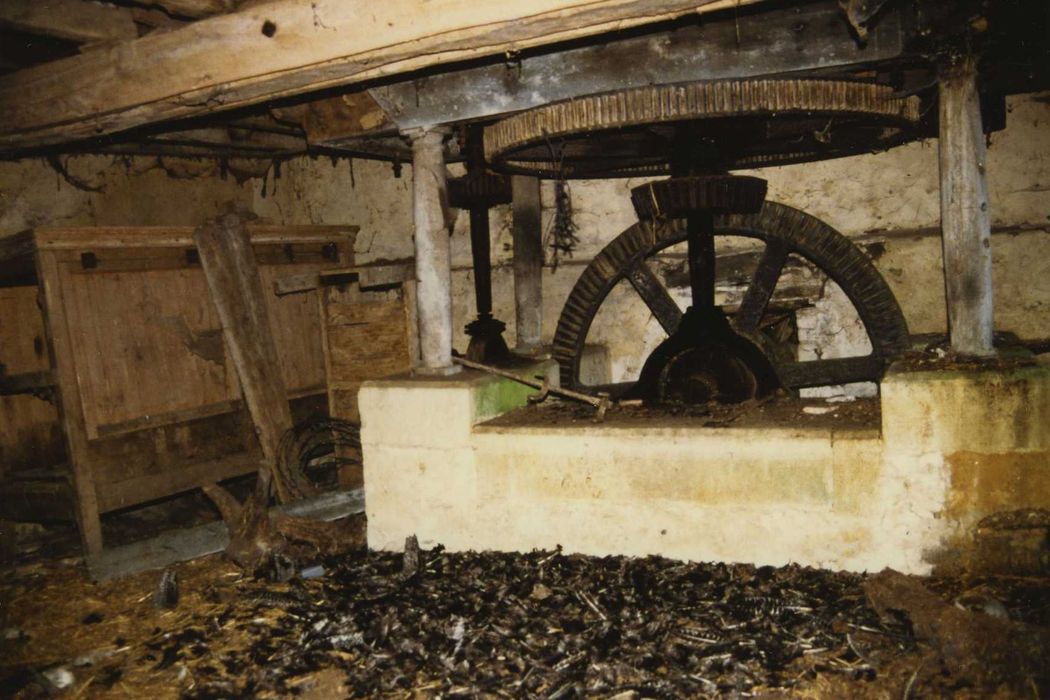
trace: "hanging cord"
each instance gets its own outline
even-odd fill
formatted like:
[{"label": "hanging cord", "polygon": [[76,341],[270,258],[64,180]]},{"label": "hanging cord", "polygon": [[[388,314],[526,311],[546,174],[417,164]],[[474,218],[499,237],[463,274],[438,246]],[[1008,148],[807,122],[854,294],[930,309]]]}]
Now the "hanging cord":
[{"label": "hanging cord", "polygon": [[555,182],[555,213],[547,246],[551,248],[552,252],[550,260],[552,271],[556,270],[560,259],[563,254],[571,258],[579,241],[576,233],[578,227],[574,220],[571,197],[563,165],[564,149],[557,155],[549,138],[547,138],[547,145],[550,151],[552,161],[556,166],[558,176]]}]

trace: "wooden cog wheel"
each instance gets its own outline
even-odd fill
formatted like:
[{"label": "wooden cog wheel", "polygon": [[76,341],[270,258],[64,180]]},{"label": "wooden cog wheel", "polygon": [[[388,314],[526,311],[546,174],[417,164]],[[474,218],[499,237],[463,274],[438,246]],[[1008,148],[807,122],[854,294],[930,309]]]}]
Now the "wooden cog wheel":
[{"label": "wooden cog wheel", "polygon": [[859,82],[824,80],[751,79],[654,86],[583,97],[539,107],[508,117],[484,129],[485,159],[502,171],[563,178],[640,176],[668,173],[668,163],[676,156],[675,125],[693,122],[700,138],[708,139],[716,146],[710,162],[704,165],[710,172],[802,162],[885,149],[915,138],[920,113],[918,97],[897,97],[889,86]]},{"label": "wooden cog wheel", "polygon": [[[807,361],[786,360],[768,352],[782,386],[790,389],[880,380],[887,363],[908,347],[909,334],[904,316],[888,285],[865,254],[839,232],[817,218],[786,205],[767,201],[757,213],[715,215],[714,224],[715,236],[737,236],[760,240],[766,245],[737,311],[730,319],[735,332],[765,346],[759,329],[789,255],[795,254],[817,267],[840,287],[854,307],[871,343],[872,353],[863,356]],[[687,240],[686,223],[680,219],[661,219],[634,224],[609,243],[587,266],[573,288],[559,318],[552,351],[560,366],[561,386],[581,390],[580,363],[588,333],[603,302],[618,283],[627,280],[669,336],[677,330],[683,313],[647,261],[662,250]],[[615,397],[634,383],[610,388]]]}]

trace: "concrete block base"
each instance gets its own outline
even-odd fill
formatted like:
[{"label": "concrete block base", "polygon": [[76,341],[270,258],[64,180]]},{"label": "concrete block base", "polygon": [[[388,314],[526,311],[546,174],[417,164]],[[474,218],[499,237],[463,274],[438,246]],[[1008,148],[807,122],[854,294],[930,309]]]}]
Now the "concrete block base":
[{"label": "concrete block base", "polygon": [[[378,550],[401,550],[406,537],[415,534],[423,546],[441,544],[452,550],[524,551],[557,547],[588,554],[661,555],[687,560],[718,560],[780,565],[792,562],[835,569],[876,570],[889,566],[905,572],[926,573],[957,551],[961,534],[989,510],[1050,504],[1047,422],[1050,412],[1050,370],[1029,368],[1010,374],[890,372],[882,388],[883,429],[839,429],[832,423],[814,427],[710,427],[679,421],[662,426],[616,422],[545,425],[484,424],[487,419],[524,403],[529,387],[471,371],[452,379],[398,379],[367,383],[360,392],[369,546]],[[549,363],[536,370],[556,375],[556,367]]]},{"label": "concrete block base", "polygon": [[1024,509],[1050,509],[1050,368],[1042,364],[998,369],[915,371],[892,367],[882,384],[883,446],[883,469],[908,485],[910,499],[906,502],[928,534],[924,562],[950,570],[965,567],[972,556],[977,523],[989,515]]}]

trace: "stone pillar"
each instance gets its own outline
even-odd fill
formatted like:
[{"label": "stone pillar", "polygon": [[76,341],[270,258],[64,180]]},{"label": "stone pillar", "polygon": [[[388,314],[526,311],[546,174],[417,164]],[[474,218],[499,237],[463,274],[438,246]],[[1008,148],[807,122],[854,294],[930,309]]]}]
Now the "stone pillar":
[{"label": "stone pillar", "polygon": [[993,354],[993,299],[991,241],[986,174],[986,148],[977,89],[977,73],[974,57],[964,57],[941,69],[939,81],[939,156],[942,235],[948,317],[952,351],[969,356],[988,356]]},{"label": "stone pillar", "polygon": [[413,158],[413,198],[415,265],[418,284],[416,296],[420,354],[420,363],[415,371],[420,374],[446,375],[458,372],[461,368],[451,362],[452,335],[450,236],[445,217],[446,189],[446,173],[443,150],[443,139],[448,132],[443,129],[418,129],[405,134],[412,140]]},{"label": "stone pillar", "polygon": [[515,313],[517,344],[515,351],[528,354],[537,352],[541,346],[542,322],[542,269],[543,261],[540,180],[526,176],[512,176],[513,246],[513,264],[515,303]]}]

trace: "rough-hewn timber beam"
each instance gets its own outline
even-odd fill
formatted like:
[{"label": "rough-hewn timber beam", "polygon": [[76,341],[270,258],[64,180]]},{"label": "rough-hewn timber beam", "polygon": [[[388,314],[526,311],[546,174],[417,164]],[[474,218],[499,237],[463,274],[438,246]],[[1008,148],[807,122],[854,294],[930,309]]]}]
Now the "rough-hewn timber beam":
[{"label": "rough-hewn timber beam", "polygon": [[205,114],[305,92],[368,80],[478,57],[509,54],[525,49],[760,0],[509,0],[481,3],[470,0],[430,0],[423,11],[419,0],[387,0],[379,4],[360,0],[277,0],[78,56],[21,71],[0,79],[0,150],[9,152],[107,134],[150,123]]},{"label": "rough-hewn timber beam", "polygon": [[0,4],[0,26],[8,27],[29,33],[46,35],[81,43],[90,43],[110,41],[124,41],[137,38],[138,32],[130,9],[108,6],[83,0],[49,0],[45,3],[38,0],[3,0]]},{"label": "rough-hewn timber beam", "polygon": [[939,106],[939,155],[944,266],[947,307],[952,350],[964,356],[994,356],[993,333],[993,295],[991,230],[986,169],[986,138],[982,126],[977,83],[976,59],[966,56],[942,68],[938,86]]}]

